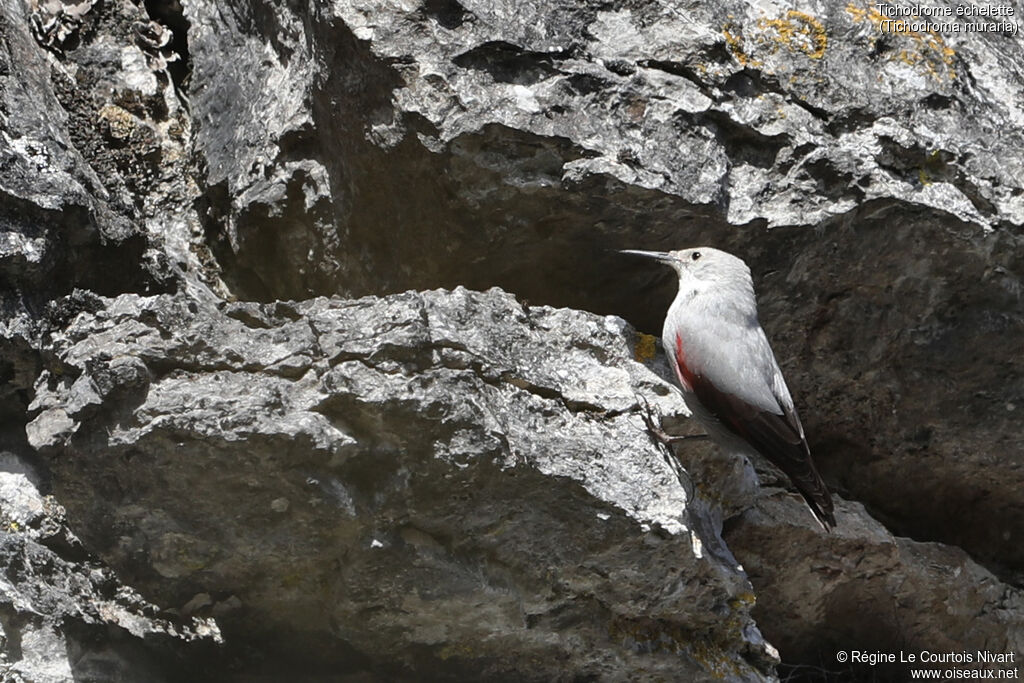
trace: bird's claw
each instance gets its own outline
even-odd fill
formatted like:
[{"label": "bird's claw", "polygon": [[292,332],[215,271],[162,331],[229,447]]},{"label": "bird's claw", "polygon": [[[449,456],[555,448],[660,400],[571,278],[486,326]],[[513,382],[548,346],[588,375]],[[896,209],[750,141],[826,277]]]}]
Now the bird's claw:
[{"label": "bird's claw", "polygon": [[660,423],[660,414],[658,414],[658,421],[654,420],[656,412],[651,406],[644,396],[637,395],[636,398],[641,407],[641,416],[649,432],[659,441],[664,444],[669,445],[683,441],[692,440],[704,440],[709,438],[707,434],[687,435],[670,435],[661,428]]}]

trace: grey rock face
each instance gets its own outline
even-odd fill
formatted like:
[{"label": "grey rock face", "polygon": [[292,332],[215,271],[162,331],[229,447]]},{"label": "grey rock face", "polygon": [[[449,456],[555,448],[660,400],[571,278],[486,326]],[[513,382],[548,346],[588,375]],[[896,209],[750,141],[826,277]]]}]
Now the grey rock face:
[{"label": "grey rock face", "polygon": [[[577,243],[585,228],[597,244],[643,235],[663,240],[716,235],[720,226],[759,223],[770,227],[814,225],[848,213],[869,202],[907,202],[939,211],[979,232],[1023,223],[1021,112],[1012,88],[1021,43],[1005,36],[969,34],[953,38],[879,34],[877,12],[841,2],[813,10],[766,10],[740,2],[683,6],[427,2],[420,5],[338,2],[326,7],[240,4],[229,13],[204,0],[186,2],[195,72],[194,101],[201,111],[227,106],[228,116],[199,120],[198,149],[208,163],[207,183],[233,197],[226,235],[241,266],[260,281],[238,283],[247,291],[278,296],[371,286],[406,287],[448,279],[495,281],[532,296],[531,286],[550,296],[557,282],[536,279],[535,262],[569,266],[597,282],[595,266],[553,247]],[[299,281],[280,282],[271,249],[288,245]],[[609,306],[612,293],[575,293],[575,301]],[[364,251],[349,250],[344,230]],[[331,224],[324,224],[323,206],[333,208]],[[386,249],[380,233],[394,238]]]},{"label": "grey rock face", "polygon": [[[3,201],[4,238],[0,244],[0,276],[9,285],[33,286],[35,293],[68,293],[75,285],[106,293],[149,287],[157,291],[167,275],[164,251],[148,249],[146,233],[155,228],[144,224],[157,209],[146,204],[164,198],[159,183],[182,186],[183,144],[171,131],[183,119],[168,80],[161,84],[130,35],[133,8],[115,5],[92,13],[93,3],[85,2],[62,8],[60,3],[41,3],[30,17],[26,4],[20,0],[4,4],[2,14],[6,67],[0,77],[0,96],[5,114],[0,150],[5,170],[0,185]],[[61,61],[39,47],[33,38],[42,39],[41,29],[53,47],[73,40],[82,44]],[[81,41],[73,35],[81,25],[105,34],[92,41]]]},{"label": "grey rock face", "polygon": [[173,270],[188,266],[194,277],[199,273],[178,222],[163,219],[163,212],[179,205],[187,184],[183,141],[173,123],[185,121],[169,82],[150,66],[131,29],[145,14],[133,3],[14,2],[0,5],[0,382],[0,630],[0,679],[17,682],[178,680],[193,677],[218,654],[220,641],[215,621],[182,619],[145,600],[84,546],[70,529],[61,506],[49,493],[49,474],[26,443],[27,406],[42,367],[40,353],[51,329],[58,329],[98,301],[94,292],[160,291],[168,287]]},{"label": "grey rock face", "polygon": [[[762,3],[276,2],[11,0],[0,12],[0,446],[15,455],[1,463],[3,669],[13,679],[233,680],[514,679],[770,679],[775,644],[787,664],[831,662],[838,648],[892,649],[897,644],[1020,650],[1024,474],[1020,466],[1022,203],[1021,37],[996,34],[881,34],[873,6],[846,2],[784,7]],[[656,333],[670,297],[671,277],[612,254],[615,247],[670,248],[706,243],[736,252],[753,266],[766,328],[792,387],[818,463],[840,497],[840,531],[823,537],[775,472],[699,445],[677,446],[674,467],[648,439],[634,391],[671,418],[684,415],[648,340],[619,319],[547,306],[620,314],[640,329]]]},{"label": "grey rock face", "polygon": [[[762,284],[762,315],[776,348],[786,349],[785,371],[802,398],[801,414],[822,467],[841,491],[862,502],[894,532],[920,540],[938,540],[959,545],[1004,577],[1019,583],[1024,551],[1015,543],[1024,522],[1021,455],[1024,443],[1017,415],[1024,390],[1024,364],[1017,350],[1024,328],[1019,292],[1024,265],[1017,239],[1008,231],[985,236],[953,232],[945,217],[934,214],[903,217],[893,208],[871,217],[866,210],[833,232],[837,242],[800,240],[789,254],[801,254]],[[840,251],[840,243],[862,239],[860,248]]]},{"label": "grey rock face", "polygon": [[[801,511],[778,496],[767,496],[733,523],[726,537],[731,547],[747,548],[744,566],[758,588],[759,605],[789,605],[788,610],[754,608],[758,621],[793,661],[812,661],[824,651],[849,651],[852,643],[863,650],[890,652],[895,642],[903,652],[1020,652],[1024,646],[1024,592],[1007,586],[968,557],[962,550],[936,543],[921,543],[893,536],[855,504],[844,503],[838,514],[840,525],[825,541],[826,551],[813,523],[807,523]],[[907,676],[906,664],[878,669],[851,667],[858,673],[902,679]],[[826,669],[843,670],[833,659],[824,663]],[[785,566],[785,578],[777,570]]]},{"label": "grey rock face", "polygon": [[3,502],[0,541],[0,564],[6,569],[0,579],[0,678],[11,683],[63,683],[74,680],[138,681],[140,676],[152,681],[174,680],[191,669],[189,659],[201,651],[213,651],[221,639],[216,623],[210,619],[193,619],[186,623],[159,617],[157,607],[145,601],[137,592],[121,583],[110,569],[88,559],[86,550],[66,525],[64,509],[50,496],[41,496],[35,482],[38,476],[30,465],[10,450],[0,451],[0,498]]},{"label": "grey rock face", "polygon": [[633,360],[633,333],[621,319],[543,307],[526,309],[498,289],[482,294],[460,289],[346,301],[322,299],[296,304],[230,304],[221,311],[200,308],[185,298],[121,296],[94,314],[83,313],[52,345],[58,363],[40,378],[27,431],[33,447],[52,456],[57,495],[83,525],[85,542],[163,604],[182,606],[198,593],[236,597],[212,607],[227,636],[273,640],[281,657],[335,643],[339,667],[368,662],[374,670],[408,676],[423,667],[439,676],[480,675],[545,680],[578,676],[752,680],[767,676],[772,656],[749,618],[750,586],[719,539],[699,532],[713,525],[695,509],[677,475],[652,443],[636,410],[635,392],[656,396],[671,411],[682,405],[657,376]]},{"label": "grey rock face", "polygon": [[39,368],[31,350],[40,346],[50,323],[60,326],[67,311],[54,310],[49,301],[81,289],[79,299],[92,292],[114,294],[126,291],[155,292],[177,287],[175,272],[187,269],[195,280],[216,285],[216,278],[202,263],[207,250],[195,241],[198,222],[190,208],[196,190],[186,169],[191,122],[180,102],[167,70],[153,60],[161,51],[145,41],[146,14],[132,2],[27,2],[15,0],[0,7],[0,111],[3,115],[0,131],[0,283],[0,366],[5,385],[0,389],[0,413],[22,423],[30,389]]}]

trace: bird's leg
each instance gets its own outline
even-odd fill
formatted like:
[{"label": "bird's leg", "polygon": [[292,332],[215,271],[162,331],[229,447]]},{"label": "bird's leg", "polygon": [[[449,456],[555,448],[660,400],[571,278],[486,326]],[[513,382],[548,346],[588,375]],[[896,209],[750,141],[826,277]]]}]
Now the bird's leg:
[{"label": "bird's leg", "polygon": [[655,413],[645,398],[638,395],[637,398],[642,408],[641,415],[650,433],[661,442],[669,445],[680,442],[689,440],[694,441],[705,440],[709,438],[707,434],[685,435],[671,435],[664,431],[658,423],[660,420],[655,420]]}]

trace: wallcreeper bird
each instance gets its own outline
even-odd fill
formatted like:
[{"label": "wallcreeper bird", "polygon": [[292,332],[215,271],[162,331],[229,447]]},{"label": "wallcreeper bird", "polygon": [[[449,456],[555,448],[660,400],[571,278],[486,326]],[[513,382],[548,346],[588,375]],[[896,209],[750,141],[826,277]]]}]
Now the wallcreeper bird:
[{"label": "wallcreeper bird", "polygon": [[653,258],[675,269],[679,279],[678,292],[667,313],[663,329],[663,345],[680,384],[686,405],[712,438],[722,449],[745,454],[755,450],[786,473],[803,497],[815,517],[827,531],[835,525],[832,498],[813,463],[803,429],[781,371],[758,320],[755,296],[749,267],[740,259],[717,249],[701,247],[668,252],[625,250],[621,253]]}]

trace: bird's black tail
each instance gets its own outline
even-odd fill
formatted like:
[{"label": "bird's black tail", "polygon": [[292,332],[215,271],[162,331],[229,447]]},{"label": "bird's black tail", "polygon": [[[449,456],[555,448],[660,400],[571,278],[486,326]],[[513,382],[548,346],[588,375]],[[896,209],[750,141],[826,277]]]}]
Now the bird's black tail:
[{"label": "bird's black tail", "polygon": [[836,524],[832,496],[810,458],[805,463],[810,467],[802,468],[802,472],[786,472],[804,499],[813,515],[828,533]]}]

